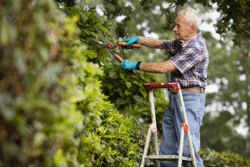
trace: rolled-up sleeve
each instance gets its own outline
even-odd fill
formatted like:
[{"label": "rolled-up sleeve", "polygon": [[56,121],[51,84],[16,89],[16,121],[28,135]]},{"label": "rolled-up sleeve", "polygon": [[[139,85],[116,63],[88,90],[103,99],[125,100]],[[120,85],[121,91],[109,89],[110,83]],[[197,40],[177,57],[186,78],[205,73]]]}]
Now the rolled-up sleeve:
[{"label": "rolled-up sleeve", "polygon": [[171,57],[175,56],[179,48],[178,48],[180,44],[180,40],[179,42],[175,37],[175,39],[167,40],[162,41],[162,47],[168,52],[168,56]]}]

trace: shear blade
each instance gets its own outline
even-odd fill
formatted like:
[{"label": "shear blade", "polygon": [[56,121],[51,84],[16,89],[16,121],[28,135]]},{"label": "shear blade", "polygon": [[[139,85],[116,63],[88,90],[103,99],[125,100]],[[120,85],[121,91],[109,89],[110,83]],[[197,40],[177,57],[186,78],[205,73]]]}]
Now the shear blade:
[{"label": "shear blade", "polygon": [[107,44],[101,41],[94,39],[91,40],[105,47],[108,47]]}]

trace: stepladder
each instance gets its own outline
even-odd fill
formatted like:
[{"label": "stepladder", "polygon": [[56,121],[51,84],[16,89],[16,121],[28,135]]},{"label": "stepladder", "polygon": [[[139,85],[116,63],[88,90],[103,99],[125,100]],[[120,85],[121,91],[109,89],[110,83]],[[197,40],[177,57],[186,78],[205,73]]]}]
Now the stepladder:
[{"label": "stepladder", "polygon": [[[188,120],[183,99],[181,88],[179,84],[180,83],[145,83],[144,85],[147,90],[149,94],[149,98],[151,111],[152,122],[149,126],[148,131],[146,138],[146,141],[140,167],[144,167],[146,159],[153,160],[157,160],[157,166],[160,167],[160,165],[159,161],[171,161],[175,160],[176,162],[178,159],[178,167],[181,167],[183,161],[192,161],[193,167],[197,167],[195,155],[193,146],[192,141],[192,139],[188,123]],[[181,127],[179,147],[179,155],[159,155],[159,147],[157,129],[156,118],[154,100],[153,90],[159,88],[168,88],[175,89],[178,94],[182,116],[183,118],[183,123],[179,125]],[[191,156],[192,157],[187,157],[183,156],[184,138],[184,133],[186,133],[189,149]],[[154,134],[155,155],[149,155],[147,154],[152,133]]]}]

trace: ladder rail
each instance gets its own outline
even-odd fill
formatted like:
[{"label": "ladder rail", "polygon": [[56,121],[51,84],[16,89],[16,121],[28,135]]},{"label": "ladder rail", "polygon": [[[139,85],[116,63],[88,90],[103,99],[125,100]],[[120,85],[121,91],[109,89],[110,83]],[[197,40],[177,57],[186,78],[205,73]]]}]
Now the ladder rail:
[{"label": "ladder rail", "polygon": [[147,133],[146,143],[144,149],[144,151],[142,159],[141,166],[139,167],[144,167],[145,163],[145,158],[146,160],[149,145],[151,135],[151,131],[152,130],[148,129],[148,135]]},{"label": "ladder rail", "polygon": [[182,126],[181,130],[180,143],[179,154],[178,163],[178,167],[181,167],[182,165],[182,160],[183,152],[184,138],[184,129]]},{"label": "ladder rail", "polygon": [[180,93],[178,93],[179,95],[179,100],[180,102],[182,115],[184,123],[186,123],[188,125],[188,129],[187,136],[189,147],[192,160],[192,163],[194,167],[198,167],[197,166],[195,155],[193,146],[192,141],[192,139],[189,126],[186,112],[183,98],[181,88],[178,92]]},{"label": "ladder rail", "polygon": [[[157,131],[156,118],[155,111],[154,98],[153,93],[153,89],[158,88],[174,88],[177,90],[180,103],[180,106],[183,119],[184,123],[188,126],[188,121],[185,109],[182,93],[179,83],[146,83],[148,84],[144,84],[144,85],[147,89],[149,93],[149,98],[151,110],[151,115],[153,123],[154,124],[156,129],[154,133],[155,133],[155,145],[156,155],[151,155],[147,156],[148,149],[151,135],[152,132],[151,132],[150,128],[149,128],[143,155],[141,165],[140,167],[144,167],[146,158],[160,160],[177,160],[178,158],[178,167],[181,167],[182,163],[182,161],[192,161],[193,167],[197,167],[195,155],[190,131],[189,127],[187,132],[186,130],[187,136],[190,152],[191,154],[191,158],[183,156],[184,135],[184,131],[184,127],[181,127],[180,146],[179,155],[159,155],[159,149]],[[158,166],[159,167],[159,162],[157,162]]]},{"label": "ladder rail", "polygon": [[[155,145],[155,151],[156,155],[159,155],[159,151],[158,138],[157,130],[156,117],[155,111],[154,98],[153,91],[150,91],[149,93],[149,97],[151,109],[151,115],[153,123],[153,127],[154,125],[156,129],[154,133]],[[157,166],[160,167],[160,165],[158,161],[157,162]]]},{"label": "ladder rail", "polygon": [[[153,122],[154,126],[155,124],[156,129],[157,129],[156,118],[155,109],[154,100],[153,91],[151,92],[149,92],[149,96],[151,108],[151,114]],[[157,130],[156,130],[154,134],[155,134],[155,147],[156,155],[159,155],[159,145],[156,143],[158,143],[158,139]]]}]

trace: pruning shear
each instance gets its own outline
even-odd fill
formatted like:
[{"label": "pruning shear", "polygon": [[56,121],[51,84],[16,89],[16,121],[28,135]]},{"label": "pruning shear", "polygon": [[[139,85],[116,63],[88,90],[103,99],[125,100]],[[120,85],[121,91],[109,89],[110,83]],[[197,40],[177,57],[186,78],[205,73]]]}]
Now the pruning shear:
[{"label": "pruning shear", "polygon": [[[123,59],[111,49],[111,48],[119,46],[124,46],[126,49],[126,42],[121,42],[111,43],[107,41],[107,40],[96,26],[94,25],[95,28],[98,32],[102,38],[105,42],[99,41],[100,40],[91,39],[94,41],[103,46],[108,48],[110,52],[120,63],[123,62]],[[140,48],[141,46],[142,45],[136,44],[132,44],[131,47]],[[132,74],[135,75],[136,75],[136,71],[134,70],[132,70]]]},{"label": "pruning shear", "polygon": [[113,43],[105,43],[101,41],[94,39],[91,40],[107,48],[111,48],[115,47],[120,46],[123,48],[127,49],[140,48],[141,48],[141,45],[137,44],[134,44],[127,46],[127,43],[125,42],[120,42],[120,41]]}]

